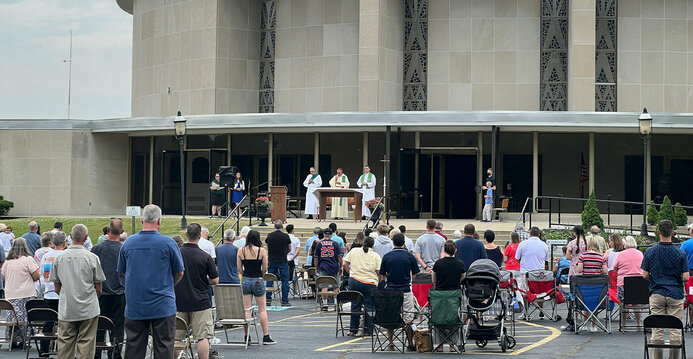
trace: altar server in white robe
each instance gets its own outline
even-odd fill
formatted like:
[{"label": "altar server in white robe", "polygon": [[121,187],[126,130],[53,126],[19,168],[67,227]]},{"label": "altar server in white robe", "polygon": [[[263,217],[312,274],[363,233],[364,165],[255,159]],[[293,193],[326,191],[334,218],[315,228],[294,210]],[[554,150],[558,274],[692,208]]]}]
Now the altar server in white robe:
[{"label": "altar server in white robe", "polygon": [[319,204],[318,199],[314,192],[318,188],[322,186],[322,182],[321,177],[316,171],[315,167],[310,167],[310,173],[303,182],[303,186],[307,188],[306,195],[305,208],[305,212],[308,216],[307,219],[313,219],[313,215],[318,215],[318,210]]},{"label": "altar server in white robe", "polygon": [[[333,218],[348,218],[349,207],[348,204],[348,198],[338,197],[333,197],[332,199],[331,214]],[[330,179],[329,183],[331,188],[349,188],[350,185],[348,177],[344,174],[342,168],[337,168],[337,174]]]},{"label": "altar server in white robe", "polygon": [[371,215],[370,211],[365,204],[366,202],[375,198],[375,188],[377,180],[375,175],[371,173],[369,166],[364,166],[364,173],[359,177],[358,182],[358,187],[362,190],[363,194],[363,203],[362,212],[363,216],[362,219],[365,219]]}]

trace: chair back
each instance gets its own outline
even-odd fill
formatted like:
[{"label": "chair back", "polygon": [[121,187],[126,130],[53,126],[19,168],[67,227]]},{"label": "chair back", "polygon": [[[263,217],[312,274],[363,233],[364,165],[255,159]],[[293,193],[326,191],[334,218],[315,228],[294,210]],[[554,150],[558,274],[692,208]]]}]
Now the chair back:
[{"label": "chair back", "polygon": [[680,318],[670,315],[664,315],[652,314],[644,318],[643,323],[644,330],[646,333],[648,329],[656,328],[667,329],[676,329],[683,330],[683,323]]},{"label": "chair back", "polygon": [[537,269],[526,273],[526,280],[529,291],[534,294],[544,293],[551,292],[555,287],[555,283],[554,276],[552,271],[547,270]]},{"label": "chair back", "polygon": [[502,200],[502,204],[501,207],[502,209],[506,209],[507,210],[509,204],[509,200],[510,199],[506,198]]},{"label": "chair back", "polygon": [[316,285],[321,286],[325,286],[332,285],[336,287],[337,285],[337,279],[331,276],[320,276],[316,278]]},{"label": "chair back", "polygon": [[350,302],[364,302],[364,298],[362,294],[360,292],[356,291],[348,290],[344,290],[346,291],[341,291],[337,294],[336,299],[339,306],[343,303]]},{"label": "chair back", "polygon": [[608,297],[608,292],[610,283],[610,279],[608,275],[603,274],[601,275],[579,275],[571,277],[571,292],[581,300],[585,309],[592,311],[601,308],[606,308],[609,304],[605,298]]},{"label": "chair back", "polygon": [[556,283],[557,285],[562,283],[562,279],[561,281],[562,276],[567,275],[565,276],[569,275],[570,269],[570,267],[566,267],[561,269],[560,270],[556,276]]},{"label": "chair back", "polygon": [[100,315],[98,318],[97,328],[97,332],[105,332],[109,333],[109,340],[117,346],[115,334],[115,326],[113,322],[110,318]]},{"label": "chair back", "polygon": [[185,331],[186,335],[187,334],[189,327],[188,323],[182,318],[178,316],[176,316],[175,323],[175,329]]},{"label": "chair back", "polygon": [[43,307],[45,308],[34,308],[30,309],[27,313],[27,317],[28,325],[32,326],[36,326],[41,325],[47,322],[58,322],[58,312],[52,309]]},{"label": "chair back", "polygon": [[[39,299],[31,299],[26,302],[25,307],[27,312],[32,309],[39,308],[49,308],[48,304],[47,306],[47,301]],[[58,310],[57,305],[58,300],[53,301],[55,302],[56,306],[50,309],[56,310],[57,311]]]},{"label": "chair back", "polygon": [[641,276],[626,276],[624,279],[622,305],[644,305],[649,304],[649,282]]},{"label": "chair back", "polygon": [[9,301],[4,299],[0,299],[0,311],[5,311],[3,310],[15,312],[14,311],[14,307],[13,306]]},{"label": "chair back", "polygon": [[315,277],[316,275],[316,268],[311,266],[312,267],[308,267],[307,271],[307,275],[310,277]]},{"label": "chair back", "polygon": [[462,322],[459,315],[461,306],[461,290],[428,290],[428,301],[430,309],[430,315],[429,324],[436,326],[450,326],[448,327],[459,326]]},{"label": "chair back", "polygon": [[278,277],[274,274],[272,273],[265,273],[263,276],[263,280],[267,282],[268,281],[279,281]]},{"label": "chair back", "polygon": [[375,311],[375,315],[373,319],[373,323],[382,327],[389,328],[396,328],[402,326],[404,323],[402,316],[403,298],[403,292],[399,290],[377,289],[372,291],[373,307]]},{"label": "chair back", "polygon": [[240,319],[245,320],[245,311],[243,303],[243,296],[241,284],[220,284],[213,287],[216,306],[216,320]]},{"label": "chair back", "polygon": [[615,288],[617,287],[618,273],[616,270],[610,270],[608,273],[610,280],[610,286],[611,288]]}]

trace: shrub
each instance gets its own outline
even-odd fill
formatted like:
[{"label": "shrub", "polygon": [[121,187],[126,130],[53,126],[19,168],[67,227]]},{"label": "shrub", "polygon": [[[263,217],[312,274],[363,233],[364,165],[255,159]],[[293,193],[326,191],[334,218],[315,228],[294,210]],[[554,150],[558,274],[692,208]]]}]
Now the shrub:
[{"label": "shrub", "polygon": [[665,196],[659,211],[659,216],[658,221],[660,221],[666,219],[672,221],[674,224],[675,222],[673,207],[670,200],[667,195]]},{"label": "shrub", "polygon": [[674,209],[674,216],[675,220],[674,224],[678,226],[683,226],[687,225],[687,214],[685,209],[684,208],[680,208],[681,204],[677,202],[675,206],[680,206],[675,208]]},{"label": "shrub", "polygon": [[592,191],[586,204],[584,208],[581,216],[583,228],[588,229],[595,225],[602,229],[604,225],[596,204],[595,193]]},{"label": "shrub", "polygon": [[647,224],[652,225],[654,225],[658,223],[659,217],[659,213],[653,200],[649,203],[652,205],[648,206],[647,213]]},{"label": "shrub", "polygon": [[4,200],[3,196],[0,195],[0,216],[5,215],[14,205],[14,203],[10,201]]}]

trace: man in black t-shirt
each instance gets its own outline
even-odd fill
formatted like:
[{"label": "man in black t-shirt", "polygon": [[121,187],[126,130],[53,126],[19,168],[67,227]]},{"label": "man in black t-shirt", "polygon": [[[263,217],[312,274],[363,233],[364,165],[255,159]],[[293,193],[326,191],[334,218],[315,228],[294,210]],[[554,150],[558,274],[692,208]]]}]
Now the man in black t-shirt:
[{"label": "man in black t-shirt", "polygon": [[181,317],[191,326],[193,337],[197,342],[197,352],[199,358],[208,358],[210,349],[209,340],[214,337],[214,327],[210,300],[208,294],[208,286],[218,284],[218,275],[214,261],[210,255],[198,247],[198,243],[201,232],[201,226],[196,223],[192,223],[187,226],[186,235],[188,240],[180,249],[181,254],[186,272],[182,279],[175,286],[175,290],[177,313],[176,315]]},{"label": "man in black t-shirt", "polygon": [[460,285],[466,273],[466,265],[462,260],[455,258],[456,247],[453,241],[447,241],[444,246],[443,255],[445,256],[436,261],[433,267],[432,279],[434,283],[435,290],[460,290],[461,286]]},{"label": "man in black t-shirt", "polygon": [[[268,255],[268,272],[276,275],[282,281],[281,289],[282,293],[281,302],[281,306],[291,306],[288,300],[289,284],[289,276],[287,255],[290,251],[291,245],[291,239],[286,233],[282,232],[283,224],[282,220],[275,220],[274,225],[275,231],[268,234],[266,240]],[[266,297],[268,306],[272,300],[271,295],[272,293],[268,291]],[[274,282],[268,281],[266,286],[272,287]]]}]

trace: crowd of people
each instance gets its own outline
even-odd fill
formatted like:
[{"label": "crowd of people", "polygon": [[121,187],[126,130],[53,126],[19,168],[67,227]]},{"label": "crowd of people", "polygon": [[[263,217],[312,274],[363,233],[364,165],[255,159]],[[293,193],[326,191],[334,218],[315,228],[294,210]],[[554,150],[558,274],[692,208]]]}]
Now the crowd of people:
[{"label": "crowd of people", "polygon": [[[94,346],[104,333],[97,331],[98,316],[106,316],[114,322],[116,342],[122,343],[125,335],[124,356],[138,358],[145,357],[149,335],[153,341],[152,350],[156,357],[174,357],[176,315],[190,323],[199,358],[208,358],[215,351],[209,347],[214,334],[213,305],[213,286],[220,283],[241,284],[245,308],[256,304],[263,333],[262,344],[276,344],[269,334],[267,310],[273,299],[266,287],[275,285],[264,280],[265,273],[273,273],[281,283],[280,306],[289,306],[289,283],[295,278],[301,250],[306,252],[305,267],[315,267],[317,276],[332,276],[337,287],[357,291],[363,295],[363,303],[352,303],[352,310],[366,309],[362,333],[358,316],[352,316],[348,336],[372,335],[373,289],[380,288],[402,291],[403,295],[403,320],[410,325],[419,309],[412,288],[412,279],[428,278],[436,290],[459,290],[469,265],[480,259],[491,259],[499,268],[514,272],[520,289],[527,290],[523,273],[547,268],[553,259],[539,227],[531,227],[527,233],[520,223],[511,234],[505,248],[495,244],[496,234],[490,229],[480,235],[473,224],[466,224],[462,231],[455,230],[449,240],[442,232],[443,224],[434,220],[426,220],[425,231],[415,241],[408,237],[406,226],[395,227],[383,224],[357,233],[352,242],[333,222],[326,228],[315,227],[302,249],[293,227],[278,220],[263,242],[258,231],[244,226],[238,234],[231,228],[223,232],[223,242],[216,247],[209,239],[209,230],[196,223],[188,224],[184,237],[160,234],[161,208],[149,204],[142,212],[142,231],[127,237],[121,219],[112,218],[93,248],[86,226],[77,223],[68,234],[62,231],[62,223],[56,222],[53,229],[42,234],[36,221],[28,222],[28,233],[16,238],[11,229],[0,223],[0,295],[12,304],[23,327],[10,340],[19,347],[27,328],[26,302],[39,299],[58,312],[58,357],[101,358]],[[683,286],[692,287],[689,274],[693,269],[693,240],[684,241],[680,249],[671,242],[674,230],[671,221],[663,220],[657,225],[660,242],[643,253],[632,236],[610,235],[607,243],[598,227],[590,227],[588,235],[579,224],[572,229],[573,238],[563,248],[564,255],[552,266],[560,281],[569,281],[571,276],[615,273],[619,298],[623,295],[624,277],[641,276],[650,281],[650,307],[652,313],[682,316],[686,294]],[[411,325],[406,327],[409,350],[415,350]],[[49,352],[49,341],[42,341],[38,352],[43,355]],[[663,341],[663,331],[655,330],[652,340]],[[323,296],[321,309],[326,310],[332,304]],[[680,341],[680,333],[670,334],[672,342]],[[52,323],[46,323],[42,331],[54,331]],[[314,290],[323,291],[336,289],[322,286]],[[13,320],[13,313],[7,310],[6,319]],[[249,342],[248,328],[245,328],[245,341]],[[116,350],[115,357],[120,359],[122,351]]]}]

